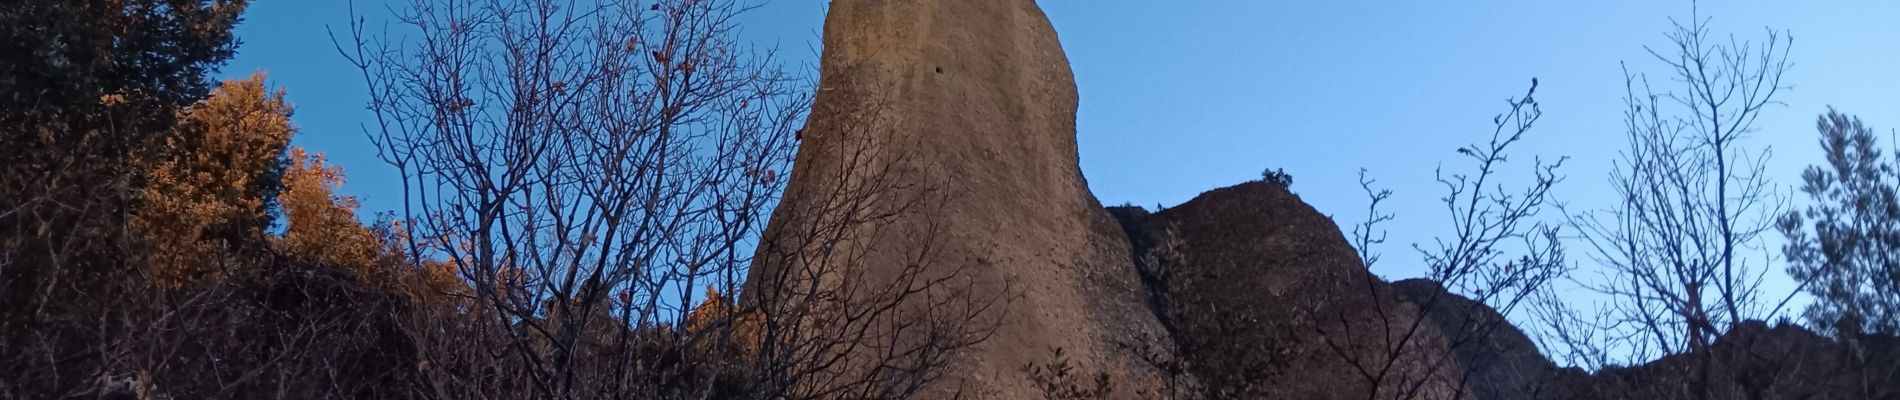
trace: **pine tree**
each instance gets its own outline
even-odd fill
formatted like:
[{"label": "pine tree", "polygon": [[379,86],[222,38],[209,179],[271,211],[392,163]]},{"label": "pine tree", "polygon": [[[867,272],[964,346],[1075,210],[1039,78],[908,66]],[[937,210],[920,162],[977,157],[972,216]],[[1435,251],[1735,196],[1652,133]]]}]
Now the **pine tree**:
[{"label": "pine tree", "polygon": [[138,202],[132,222],[140,247],[138,253],[154,283],[175,288],[207,274],[216,274],[240,252],[254,253],[271,221],[269,209],[278,191],[285,149],[296,129],[290,121],[292,109],[284,100],[284,91],[266,89],[262,73],[248,78],[226,81],[210,97],[182,111],[172,133],[135,160],[134,166],[144,182],[135,195]]},{"label": "pine tree", "polygon": [[1875,134],[1858,118],[1832,110],[1818,118],[1816,125],[1828,164],[1811,166],[1803,174],[1802,190],[1812,202],[1806,209],[1789,212],[1778,221],[1777,227],[1789,240],[1782,250],[1788,261],[1788,272],[1815,297],[1805,314],[1812,324],[1856,331],[1893,333],[1900,330],[1900,264],[1900,178],[1900,165],[1883,154]]}]

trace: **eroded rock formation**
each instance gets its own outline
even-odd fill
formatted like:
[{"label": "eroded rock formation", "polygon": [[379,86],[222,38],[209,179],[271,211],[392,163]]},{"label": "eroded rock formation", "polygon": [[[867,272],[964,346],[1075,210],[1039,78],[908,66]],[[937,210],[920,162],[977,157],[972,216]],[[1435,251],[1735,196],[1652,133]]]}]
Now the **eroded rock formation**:
[{"label": "eroded rock formation", "polygon": [[[1141,268],[1158,287],[1156,293],[1188,371],[1204,384],[1217,390],[1210,398],[1365,399],[1376,380],[1381,398],[1462,399],[1456,364],[1442,364],[1449,349],[1445,337],[1431,324],[1411,329],[1418,312],[1383,281],[1370,275],[1334,222],[1280,186],[1258,181],[1209,191],[1184,204],[1151,214],[1128,208],[1116,209],[1143,259]],[[1359,367],[1381,376],[1368,379]]]},{"label": "eroded rock formation", "polygon": [[[774,338],[753,352],[811,363],[821,374],[890,376],[917,373],[935,378],[924,388],[880,387],[896,381],[866,383],[816,397],[881,398],[892,390],[934,397],[1045,399],[1049,383],[1084,387],[1109,382],[1113,398],[1163,398],[1172,390],[1186,398],[1299,398],[1529,399],[1680,398],[1698,391],[1724,398],[1888,398],[1892,366],[1891,340],[1842,345],[1799,329],[1750,325],[1729,334],[1712,352],[1671,356],[1650,364],[1591,372],[1553,367],[1515,327],[1453,350],[1447,333],[1471,320],[1504,317],[1423,280],[1390,285],[1367,272],[1335,223],[1277,184],[1253,182],[1207,192],[1186,204],[1152,213],[1133,207],[1101,208],[1078,170],[1075,124],[1078,91],[1055,32],[1033,0],[833,0],[825,27],[820,86],[785,196],[763,236],[741,305],[763,311],[757,323],[769,338],[784,328],[813,340]],[[1062,361],[1076,373],[1063,382],[1040,382],[1026,367]],[[1700,389],[1682,386],[1690,362],[1718,365]],[[1450,298],[1422,319],[1415,300]],[[832,390],[820,383],[793,390]]]},{"label": "eroded rock formation", "polygon": [[[1055,31],[1035,3],[1029,0],[833,0],[825,27],[820,86],[786,194],[766,232],[749,279],[748,301],[761,306],[761,293],[797,289],[802,279],[830,280],[818,287],[862,285],[861,294],[913,278],[938,283],[929,295],[911,299],[895,320],[968,307],[990,307],[980,323],[995,327],[980,344],[948,355],[954,362],[951,372],[925,392],[943,394],[960,390],[977,398],[1041,398],[1023,367],[1048,361],[1057,349],[1079,370],[1109,372],[1119,395],[1134,397],[1147,379],[1123,344],[1163,334],[1142,303],[1126,240],[1091,193],[1078,170],[1075,124],[1078,91]],[[992,304],[939,304],[937,299],[952,295],[996,302]],[[863,364],[878,354],[852,355]]]}]

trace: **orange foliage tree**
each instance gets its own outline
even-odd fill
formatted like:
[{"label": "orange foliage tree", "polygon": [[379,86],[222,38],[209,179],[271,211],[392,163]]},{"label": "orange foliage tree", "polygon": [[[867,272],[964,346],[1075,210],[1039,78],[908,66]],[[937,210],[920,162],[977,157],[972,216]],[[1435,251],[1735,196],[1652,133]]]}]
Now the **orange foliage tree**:
[{"label": "orange foliage tree", "polygon": [[290,123],[291,106],[284,101],[284,90],[269,90],[261,73],[242,79],[229,80],[221,84],[211,96],[182,110],[172,135],[166,135],[132,162],[146,184],[136,191],[137,206],[131,220],[148,278],[161,286],[176,287],[205,276],[219,274],[247,249],[245,243],[256,243],[270,223],[269,208],[277,191],[283,151],[296,128]]},{"label": "orange foliage tree", "polygon": [[[271,248],[291,258],[354,271],[374,282],[402,289],[425,289],[408,294],[445,293],[459,286],[447,266],[423,262],[414,275],[396,274],[405,261],[399,244],[402,228],[391,222],[367,227],[356,217],[357,199],[336,194],[345,181],[343,171],[320,155],[287,145],[297,130],[290,120],[293,109],[285,100],[285,90],[268,88],[262,73],[223,82],[211,96],[181,111],[174,131],[134,160],[145,183],[136,193],[139,202],[132,221],[146,275],[159,286],[177,288],[202,278],[223,276],[232,266],[252,265]],[[283,235],[262,241],[273,221],[273,206],[285,223]]]},{"label": "orange foliage tree", "polygon": [[355,214],[359,204],[354,196],[339,196],[335,192],[345,181],[340,168],[329,164],[322,153],[312,154],[301,148],[293,148],[283,179],[284,190],[280,198],[282,211],[286,224],[284,235],[278,240],[279,249],[289,256],[344,268],[367,274],[376,272],[380,253],[383,247],[377,235],[360,223]]},{"label": "orange foliage tree", "polygon": [[275,241],[278,249],[290,257],[353,271],[380,285],[399,290],[415,299],[432,301],[459,293],[462,286],[451,264],[428,260],[413,260],[417,265],[410,266],[401,241],[406,235],[404,226],[393,222],[382,222],[369,226],[363,225],[355,214],[360,204],[354,196],[343,196],[336,193],[346,181],[342,169],[328,163],[324,155],[293,147],[282,180],[283,190],[279,199],[286,227],[282,236]]},{"label": "orange foliage tree", "polygon": [[[709,355],[729,355],[734,354],[747,357],[757,356],[760,346],[762,317],[754,312],[740,308],[731,298],[723,295],[714,287],[708,285],[704,301],[687,315],[684,325],[688,332],[699,333],[708,333],[714,338],[701,344],[695,349]],[[718,346],[734,346],[730,349],[722,349]],[[718,337],[721,333],[728,337]]]}]

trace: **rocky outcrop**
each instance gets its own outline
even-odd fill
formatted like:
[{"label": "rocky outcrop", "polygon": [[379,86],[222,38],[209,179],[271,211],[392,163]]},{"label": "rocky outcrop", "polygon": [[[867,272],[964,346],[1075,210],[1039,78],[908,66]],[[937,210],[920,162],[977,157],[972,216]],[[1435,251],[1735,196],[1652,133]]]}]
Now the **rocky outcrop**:
[{"label": "rocky outcrop", "polygon": [[[754,306],[774,276],[806,274],[873,286],[914,277],[958,287],[938,294],[997,300],[983,318],[996,328],[982,343],[950,355],[955,367],[930,390],[979,398],[1041,398],[1023,368],[1048,361],[1057,348],[1077,370],[1109,373],[1121,396],[1141,392],[1136,358],[1117,344],[1162,334],[1142,303],[1126,240],[1089,190],[1079,171],[1075,126],[1078,90],[1052,25],[1032,0],[833,0],[825,26],[820,87],[787,190],[764,235],[745,297]],[[919,300],[916,313],[930,313],[942,307]]]},{"label": "rocky outcrop", "polygon": [[[1464,368],[1469,389],[1478,400],[1545,400],[1674,399],[1697,398],[1734,399],[1900,399],[1900,339],[1882,335],[1855,335],[1843,338],[1828,338],[1789,323],[1773,326],[1757,321],[1747,321],[1726,332],[1707,348],[1676,354],[1639,365],[1609,366],[1593,373],[1575,368],[1559,368],[1541,354],[1529,337],[1489,306],[1447,291],[1435,281],[1412,279],[1392,284],[1408,302],[1431,305],[1428,320],[1459,342],[1453,353]],[[1475,328],[1497,323],[1488,334],[1470,331]]]},{"label": "rocky outcrop", "polygon": [[[738,308],[757,317],[761,337],[774,337],[782,329],[810,333],[817,343],[754,343],[759,357],[820,353],[817,374],[916,374],[933,378],[921,397],[1026,399],[1103,394],[1123,398],[1281,398],[1546,399],[1681,398],[1688,363],[1712,364],[1718,398],[1879,398],[1894,393],[1875,371],[1895,371],[1891,341],[1849,346],[1798,329],[1747,324],[1704,353],[1672,356],[1650,364],[1592,372],[1552,367],[1523,333],[1507,324],[1473,342],[1451,343],[1471,321],[1502,321],[1497,312],[1422,280],[1389,285],[1368,272],[1334,222],[1279,185],[1257,181],[1211,191],[1177,207],[1151,213],[1135,207],[1101,208],[1079,172],[1075,126],[1078,89],[1051,24],[1032,0],[833,0],[826,24],[819,89],[784,196],[763,234]],[[912,354],[913,345],[968,334],[971,344]],[[1043,382],[1031,368],[1056,364],[1073,373],[1067,382]],[[859,397],[882,398],[884,381],[845,389]],[[826,310],[844,310],[839,318],[810,317]],[[893,355],[910,358],[896,365],[880,364]],[[943,368],[905,369],[941,361]]]},{"label": "rocky outcrop", "polygon": [[[1158,286],[1152,304],[1163,314],[1188,371],[1218,398],[1274,398],[1329,399],[1366,398],[1375,380],[1379,380],[1380,399],[1412,391],[1421,399],[1461,398],[1454,365],[1434,365],[1449,351],[1443,336],[1431,325],[1412,330],[1403,325],[1419,315],[1386,284],[1370,275],[1334,222],[1280,186],[1259,181],[1206,192],[1187,203],[1149,215],[1133,208],[1116,209],[1141,257],[1140,269]],[[1392,367],[1382,379],[1366,379],[1351,361],[1378,373],[1389,360]],[[1382,332],[1409,332],[1402,352]]]},{"label": "rocky outcrop", "polygon": [[1404,300],[1426,311],[1427,320],[1454,342],[1453,354],[1466,377],[1465,381],[1474,397],[1480,400],[1532,400],[1546,398],[1553,389],[1551,385],[1559,369],[1543,355],[1533,341],[1493,308],[1465,297],[1447,291],[1437,282],[1425,279],[1407,279],[1392,284]]},{"label": "rocky outcrop", "polygon": [[1765,323],[1750,320],[1730,329],[1707,348],[1671,355],[1640,365],[1607,367],[1592,374],[1573,373],[1556,379],[1550,399],[1575,400],[1712,398],[1717,399],[1900,399],[1900,354],[1900,340],[1885,335],[1857,336],[1851,340],[1824,337],[1797,326],[1782,324],[1771,327]]}]

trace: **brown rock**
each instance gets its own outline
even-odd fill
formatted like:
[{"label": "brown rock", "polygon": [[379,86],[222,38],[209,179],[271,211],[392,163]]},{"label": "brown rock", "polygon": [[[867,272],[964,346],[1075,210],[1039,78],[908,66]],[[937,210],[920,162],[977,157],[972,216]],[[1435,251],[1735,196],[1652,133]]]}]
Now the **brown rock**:
[{"label": "brown rock", "polygon": [[[952,371],[926,392],[942,394],[958,389],[975,398],[1041,398],[1022,368],[1047,361],[1058,347],[1079,370],[1109,372],[1120,396],[1133,396],[1147,379],[1132,373],[1137,362],[1117,345],[1139,337],[1163,337],[1152,315],[1142,306],[1126,240],[1086,186],[1078,166],[1075,130],[1077,90],[1054,29],[1031,0],[833,0],[825,27],[820,88],[785,195],[764,236],[746,294],[752,305],[770,277],[799,270],[870,285],[902,279],[908,265],[922,265],[923,276],[967,287],[972,298],[1001,300],[983,317],[996,328],[986,341],[955,355]],[[913,314],[935,311],[938,306],[914,304]]]},{"label": "brown rock", "polygon": [[1890,335],[1843,335],[1850,337],[1828,338],[1794,325],[1780,324],[1773,326],[1757,321],[1743,321],[1722,335],[1709,347],[1666,356],[1643,364],[1624,366],[1610,366],[1588,374],[1578,371],[1563,375],[1553,382],[1554,395],[1540,398],[1564,400],[1643,399],[1853,399],[1900,400],[1900,340]]},{"label": "brown rock", "polygon": [[1476,400],[1535,400],[1552,398],[1555,388],[1552,382],[1560,370],[1543,355],[1529,336],[1508,321],[1506,317],[1487,305],[1448,291],[1439,283],[1428,279],[1408,279],[1392,283],[1406,301],[1422,309],[1432,304],[1426,318],[1443,333],[1458,343],[1452,351],[1466,374],[1466,383]]},{"label": "brown rock", "polygon": [[1190,373],[1219,398],[1366,399],[1371,383],[1348,360],[1357,360],[1371,372],[1382,370],[1390,343],[1378,336],[1386,332],[1415,332],[1380,386],[1379,398],[1462,399],[1455,365],[1432,365],[1448,357],[1449,348],[1443,334],[1429,323],[1414,331],[1407,328],[1419,315],[1384,282],[1370,275],[1334,222],[1280,186],[1257,181],[1209,191],[1184,204],[1149,215],[1118,209],[1139,251],[1155,255],[1140,266],[1164,292],[1159,296],[1175,341]]}]

